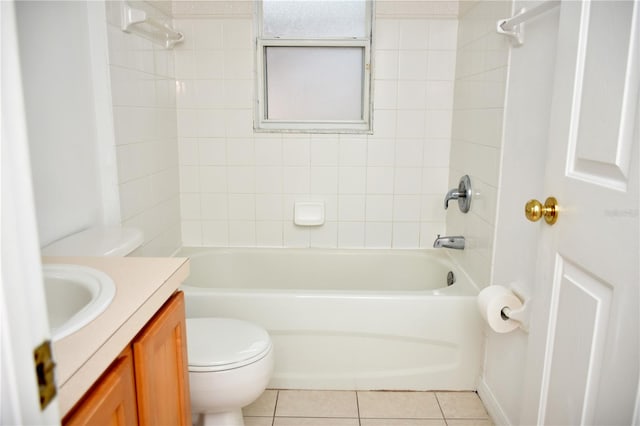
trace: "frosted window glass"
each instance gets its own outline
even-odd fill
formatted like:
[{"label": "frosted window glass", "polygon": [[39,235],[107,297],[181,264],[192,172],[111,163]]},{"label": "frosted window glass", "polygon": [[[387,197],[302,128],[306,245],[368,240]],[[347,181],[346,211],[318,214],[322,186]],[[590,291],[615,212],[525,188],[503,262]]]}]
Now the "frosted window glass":
[{"label": "frosted window glass", "polygon": [[265,47],[266,61],[267,119],[276,120],[363,120],[363,77],[364,48],[358,47]]},{"label": "frosted window glass", "polygon": [[336,0],[332,1],[322,0],[317,1],[309,0],[264,0],[262,4],[263,8],[263,35],[269,37],[309,37],[313,38],[332,37],[368,37],[367,31],[366,4],[365,0]]}]

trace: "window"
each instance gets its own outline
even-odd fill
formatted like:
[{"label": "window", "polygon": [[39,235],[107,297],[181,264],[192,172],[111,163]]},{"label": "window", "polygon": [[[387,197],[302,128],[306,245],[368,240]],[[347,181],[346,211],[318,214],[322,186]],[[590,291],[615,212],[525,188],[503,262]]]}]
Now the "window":
[{"label": "window", "polygon": [[259,3],[257,51],[258,79],[256,118],[256,129],[266,131],[337,132],[370,132],[371,127],[370,82],[370,67],[372,2],[365,0],[264,0]]}]

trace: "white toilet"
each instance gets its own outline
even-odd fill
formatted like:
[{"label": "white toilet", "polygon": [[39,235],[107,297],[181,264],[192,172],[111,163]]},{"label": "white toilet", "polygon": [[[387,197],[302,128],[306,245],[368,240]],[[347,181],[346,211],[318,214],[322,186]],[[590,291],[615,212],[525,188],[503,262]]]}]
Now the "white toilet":
[{"label": "white toilet", "polygon": [[129,254],[139,247],[144,241],[143,234],[139,229],[133,228],[125,228],[118,226],[100,226],[86,229],[82,231],[69,235],[54,242],[41,249],[41,254],[45,256],[125,256]]},{"label": "white toilet", "polygon": [[230,318],[187,318],[187,345],[192,416],[194,424],[206,426],[243,426],[242,408],[254,402],[264,391],[270,379],[274,365],[271,339],[267,332],[258,326],[248,322]]}]

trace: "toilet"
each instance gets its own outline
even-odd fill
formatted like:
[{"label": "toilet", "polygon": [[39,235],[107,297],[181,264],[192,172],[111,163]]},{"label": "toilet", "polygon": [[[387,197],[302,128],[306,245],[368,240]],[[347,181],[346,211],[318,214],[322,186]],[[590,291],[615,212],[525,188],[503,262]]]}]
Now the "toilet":
[{"label": "toilet", "polygon": [[142,232],[136,228],[129,228],[117,226],[102,226],[89,228],[62,238],[52,243],[41,249],[42,256],[126,256],[142,245],[144,241]]},{"label": "toilet", "polygon": [[244,426],[242,408],[254,402],[264,391],[271,377],[274,363],[272,344],[269,334],[263,329],[252,323],[236,319],[206,317],[208,318],[187,318],[187,346],[192,416],[194,425],[205,426]]},{"label": "toilet", "polygon": [[[254,402],[264,391],[271,377],[274,364],[272,344],[269,334],[257,325],[236,318],[187,318],[187,346],[192,418],[195,425],[204,426],[244,426],[242,408]],[[142,233],[139,229],[115,226],[90,228],[63,238],[41,249],[41,254],[45,256],[126,256],[139,247],[144,241]]]}]

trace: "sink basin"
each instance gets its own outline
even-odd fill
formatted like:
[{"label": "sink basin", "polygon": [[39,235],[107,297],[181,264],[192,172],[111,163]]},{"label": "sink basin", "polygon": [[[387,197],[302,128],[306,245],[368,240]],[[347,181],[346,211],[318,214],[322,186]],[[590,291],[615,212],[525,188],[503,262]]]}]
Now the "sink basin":
[{"label": "sink basin", "polygon": [[53,342],[59,340],[79,330],[98,316],[109,306],[115,295],[115,285],[112,279],[103,272],[89,267],[67,264],[43,264],[44,286],[50,328]]}]

